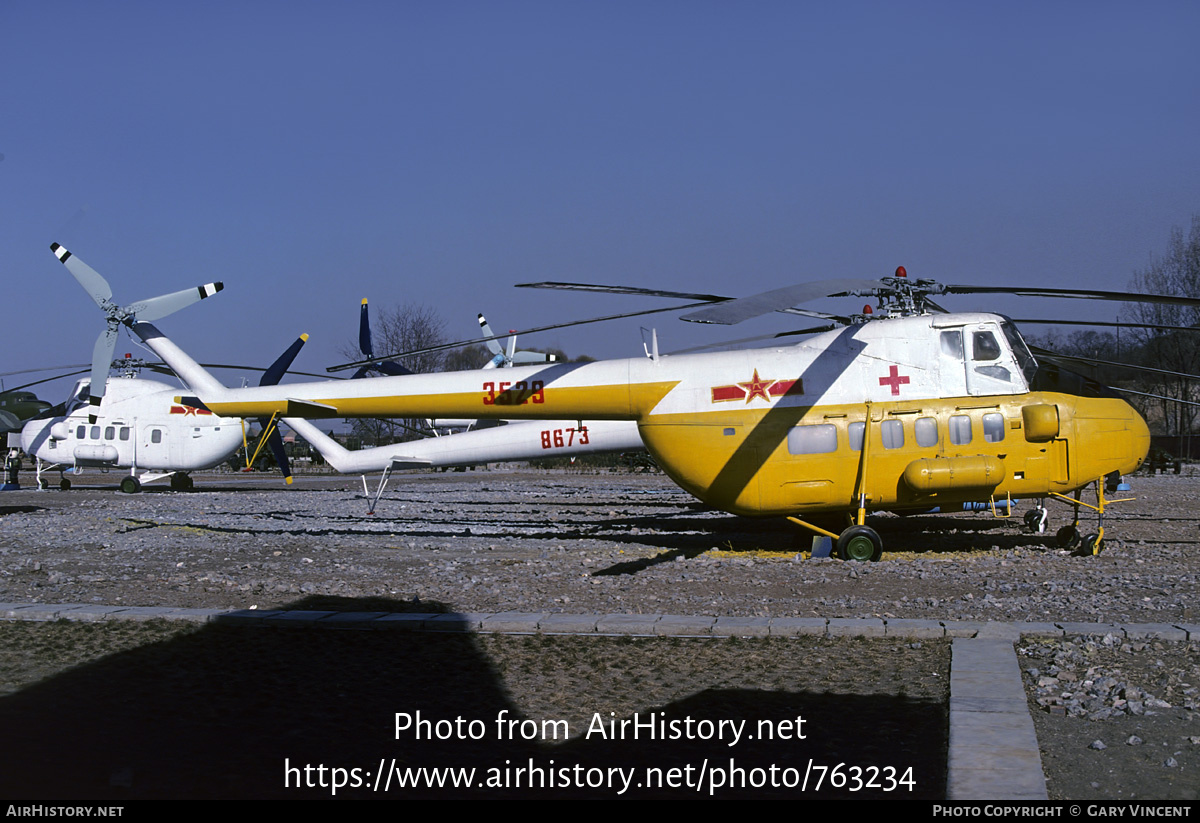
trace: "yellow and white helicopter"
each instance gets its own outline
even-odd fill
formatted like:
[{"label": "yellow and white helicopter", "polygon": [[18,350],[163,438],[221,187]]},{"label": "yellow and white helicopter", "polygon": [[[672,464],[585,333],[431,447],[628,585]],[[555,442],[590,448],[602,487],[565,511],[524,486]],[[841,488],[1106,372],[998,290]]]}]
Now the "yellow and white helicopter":
[{"label": "yellow and white helicopter", "polygon": [[[730,323],[823,296],[862,295],[879,297],[880,312],[790,346],[581,363],[551,364],[505,370],[429,374],[229,389],[187,375],[202,369],[149,324],[131,326],[199,395],[195,403],[221,415],[306,417],[433,416],[635,421],[645,446],[668,475],[685,490],[715,508],[746,516],[784,516],[818,533],[836,537],[838,555],[847,559],[879,559],[883,541],[864,521],[867,512],[915,510],[983,498],[1063,496],[1094,484],[1101,525],[1087,541],[1093,553],[1103,545],[1104,479],[1137,470],[1147,454],[1150,436],[1145,421],[1129,404],[1104,387],[1036,361],[1010,320],[989,313],[934,313],[931,294],[978,292],[1168,302],[1176,298],[1065,290],[950,286],[899,276],[873,280],[837,280],[804,284],[742,299],[723,300],[684,319]],[[836,535],[809,520],[831,514],[848,516],[854,523]]]}]

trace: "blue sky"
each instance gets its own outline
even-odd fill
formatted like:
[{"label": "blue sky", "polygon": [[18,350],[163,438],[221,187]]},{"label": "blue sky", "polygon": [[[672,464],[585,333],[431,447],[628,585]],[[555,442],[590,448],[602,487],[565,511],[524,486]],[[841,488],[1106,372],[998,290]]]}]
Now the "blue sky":
[{"label": "blue sky", "polygon": [[[107,277],[121,303],[218,279],[227,291],[158,324],[199,359],[267,363],[302,330],[313,335],[297,366],[314,372],[341,360],[363,296],[379,307],[411,300],[437,308],[455,337],[471,337],[479,310],[501,331],[658,305],[632,298],[532,292],[511,287],[528,280],[581,280],[743,295],[809,279],[883,276],[904,264],[911,274],[949,282],[1121,289],[1200,209],[1200,59],[1194,46],[1200,13],[1196,2],[1107,3],[305,2],[108,3],[2,0],[0,8],[0,250],[8,330],[0,370],[88,361],[101,316],[47,248],[60,241]],[[604,357],[638,355],[640,319],[551,333],[526,341]],[[728,329],[694,326],[664,315],[655,320],[665,350],[790,327],[779,315]],[[953,309],[997,308],[1024,316],[1114,317],[1114,305],[987,303],[961,296],[944,300]]]}]

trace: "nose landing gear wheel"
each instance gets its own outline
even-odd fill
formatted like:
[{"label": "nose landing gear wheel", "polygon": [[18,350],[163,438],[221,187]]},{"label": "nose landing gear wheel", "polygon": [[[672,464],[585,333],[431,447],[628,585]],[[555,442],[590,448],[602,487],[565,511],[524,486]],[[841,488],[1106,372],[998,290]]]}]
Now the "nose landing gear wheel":
[{"label": "nose landing gear wheel", "polygon": [[1084,537],[1075,554],[1083,557],[1087,557],[1099,555],[1104,550],[1104,541],[1095,533],[1090,533]]},{"label": "nose landing gear wheel", "polygon": [[875,530],[867,526],[856,526],[847,529],[839,536],[836,546],[836,556],[840,559],[864,562],[869,561],[874,562],[880,560],[882,553],[882,540]]}]

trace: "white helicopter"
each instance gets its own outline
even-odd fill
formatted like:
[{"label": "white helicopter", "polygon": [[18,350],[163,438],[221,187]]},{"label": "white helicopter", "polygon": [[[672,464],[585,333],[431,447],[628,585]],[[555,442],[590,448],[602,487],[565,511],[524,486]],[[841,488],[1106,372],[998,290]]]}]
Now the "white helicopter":
[{"label": "white helicopter", "polygon": [[[111,302],[112,291],[105,279],[56,243],[51,249],[104,311],[108,324],[95,345],[90,377],[78,381],[67,402],[27,422],[21,432],[21,448],[35,459],[38,488],[49,488],[44,472],[59,471],[61,490],[69,489],[71,484],[65,473],[90,468],[102,470],[128,469],[130,473],[119,482],[122,493],[137,493],[145,483],[169,478],[172,489],[189,490],[194,483],[187,473],[219,465],[245,444],[245,427],[242,419],[221,417],[203,408],[178,401],[179,387],[138,376],[131,360],[111,362],[120,326],[134,326],[140,318],[159,318],[222,290],[219,282],[124,306]],[[265,372],[259,385],[277,384],[307,338],[303,335]],[[287,481],[291,482],[285,458],[280,464]],[[108,376],[111,366],[123,372],[116,379]]]},{"label": "white helicopter", "polygon": [[44,473],[58,470],[61,490],[70,489],[71,481],[64,474],[68,469],[74,474],[87,467],[101,470],[128,469],[130,473],[119,482],[122,493],[137,493],[145,483],[169,478],[172,489],[185,490],[193,487],[188,472],[210,468],[228,459],[243,442],[243,425],[240,419],[219,417],[206,410],[177,402],[178,387],[153,380],[128,375],[109,379],[105,393],[103,420],[88,421],[94,407],[89,403],[90,379],[78,380],[61,416],[33,419],[21,431],[21,448],[35,459],[38,488],[50,487]]}]

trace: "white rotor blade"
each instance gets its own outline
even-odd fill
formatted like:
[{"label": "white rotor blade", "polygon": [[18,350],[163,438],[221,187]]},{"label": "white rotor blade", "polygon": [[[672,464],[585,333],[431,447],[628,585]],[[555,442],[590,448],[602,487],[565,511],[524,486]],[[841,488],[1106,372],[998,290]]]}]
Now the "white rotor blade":
[{"label": "white rotor blade", "polygon": [[99,336],[94,347],[89,392],[93,406],[98,406],[101,398],[104,397],[106,384],[116,345],[118,334],[118,328],[114,325],[106,328]]},{"label": "white rotor blade", "polygon": [[879,280],[840,278],[799,284],[731,300],[682,316],[683,320],[702,323],[733,324],[819,298],[856,290],[866,290],[879,287]]},{"label": "white rotor blade", "polygon": [[112,296],[112,291],[107,281],[97,272],[66,249],[57,243],[53,243],[50,248],[56,256],[98,305],[103,309]]},{"label": "white rotor blade", "polygon": [[165,295],[151,298],[130,304],[126,309],[137,317],[139,321],[150,322],[160,319],[178,310],[215,294],[223,289],[223,283],[215,282]]}]

